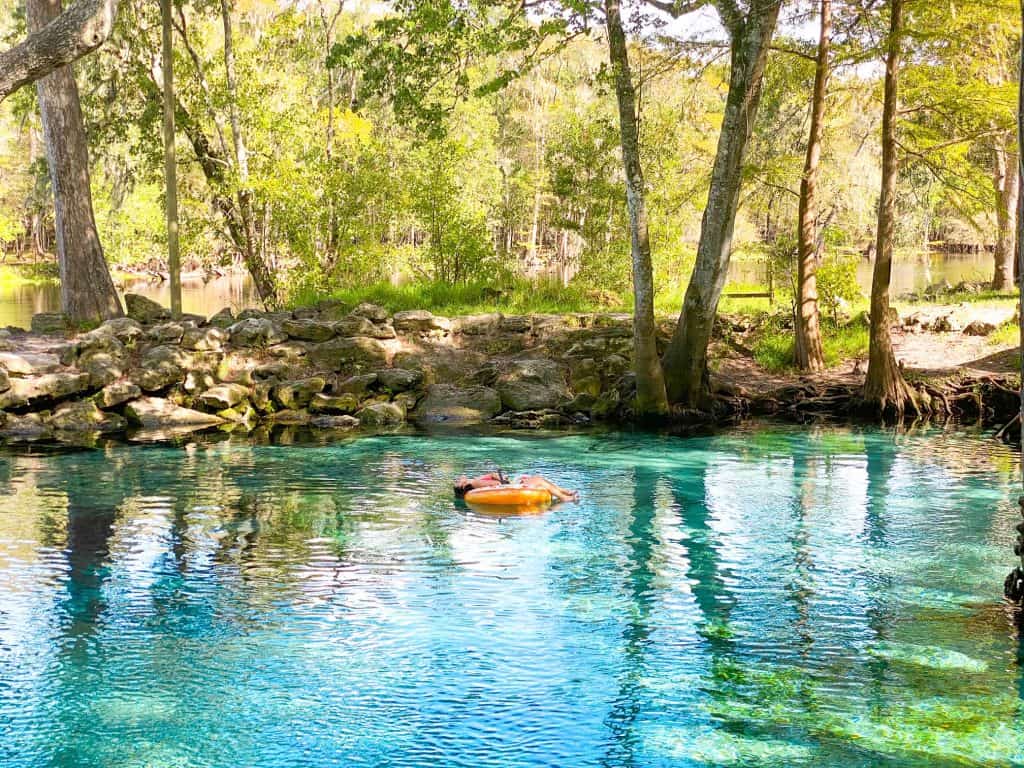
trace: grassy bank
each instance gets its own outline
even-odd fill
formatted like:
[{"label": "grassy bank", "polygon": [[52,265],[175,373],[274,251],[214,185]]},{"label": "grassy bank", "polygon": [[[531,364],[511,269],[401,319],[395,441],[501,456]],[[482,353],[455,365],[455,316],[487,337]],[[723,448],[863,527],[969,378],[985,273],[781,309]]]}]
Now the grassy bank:
[{"label": "grassy bank", "polygon": [[42,262],[37,264],[0,264],[0,288],[7,288],[23,286],[33,286],[56,285],[60,283],[56,263],[48,262]]}]

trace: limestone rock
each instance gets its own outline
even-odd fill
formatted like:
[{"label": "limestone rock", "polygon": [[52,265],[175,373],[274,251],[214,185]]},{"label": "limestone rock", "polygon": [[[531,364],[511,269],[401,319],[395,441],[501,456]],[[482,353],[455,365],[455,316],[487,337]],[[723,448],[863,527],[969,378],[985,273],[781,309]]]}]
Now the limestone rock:
[{"label": "limestone rock", "polygon": [[0,436],[7,438],[34,440],[52,437],[52,428],[44,422],[43,415],[38,413],[20,414],[5,414],[1,421]]},{"label": "limestone rock", "polygon": [[123,380],[107,384],[95,397],[95,401],[100,408],[112,408],[134,399],[141,397],[142,393],[141,390],[135,383],[128,380]]},{"label": "limestone rock", "polygon": [[0,366],[0,393],[4,392],[10,389],[11,385],[10,380],[8,373],[6,369]]},{"label": "limestone rock", "polygon": [[405,332],[449,331],[451,327],[451,322],[448,318],[437,316],[425,310],[409,310],[395,313],[392,324],[397,332]]},{"label": "limestone rock", "polygon": [[499,322],[499,329],[504,332],[509,333],[525,333],[530,331],[532,324],[530,317],[523,315],[516,315],[514,316],[503,316]]},{"label": "limestone rock", "polygon": [[50,426],[59,431],[78,432],[97,432],[106,433],[123,431],[127,425],[125,419],[116,414],[106,413],[99,409],[92,400],[81,400],[59,406],[53,413],[49,421]]},{"label": "limestone rock", "polygon": [[365,318],[374,323],[385,323],[388,317],[388,312],[384,307],[368,302],[362,302],[352,310],[351,315]]},{"label": "limestone rock", "polygon": [[237,322],[230,308],[226,307],[217,312],[207,320],[207,325],[222,329],[226,329]]},{"label": "limestone rock", "polygon": [[228,334],[221,328],[213,326],[199,328],[188,328],[184,330],[180,344],[185,349],[200,351],[220,351],[227,340]]},{"label": "limestone rock", "polygon": [[290,338],[314,342],[323,342],[335,336],[336,332],[334,324],[313,319],[295,319],[283,321],[282,329]]},{"label": "limestone rock", "polygon": [[246,425],[255,425],[259,420],[259,416],[248,401],[243,401],[235,406],[218,411],[217,415],[229,422]]},{"label": "limestone rock", "polygon": [[177,347],[169,346],[159,346],[152,349],[144,356],[140,363],[140,371],[136,378],[137,383],[144,391],[153,392],[164,389],[182,380],[186,370],[192,366],[192,358],[189,353]]},{"label": "limestone rock", "polygon": [[220,381],[250,385],[254,384],[254,369],[258,366],[253,358],[248,354],[237,352],[229,352],[223,356],[216,369],[216,376]]},{"label": "limestone rock", "polygon": [[392,393],[404,392],[418,387],[423,382],[423,375],[422,371],[395,368],[381,370],[377,372],[377,379],[383,389]]},{"label": "limestone rock", "polygon": [[280,424],[303,425],[309,423],[311,417],[309,412],[305,410],[299,410],[288,409],[274,412],[271,417],[274,423]]},{"label": "limestone rock", "polygon": [[254,386],[249,400],[257,412],[265,414],[270,413],[274,410],[274,404],[271,396],[273,389],[277,383],[275,380],[257,382]]},{"label": "limestone rock", "polygon": [[381,367],[387,363],[387,349],[380,341],[367,337],[356,337],[339,337],[317,345],[311,348],[309,356],[314,363],[337,372],[348,367]]},{"label": "limestone rock", "polygon": [[351,376],[333,385],[331,391],[335,394],[351,393],[357,396],[362,396],[372,387],[377,383],[378,377],[376,373],[369,373]]},{"label": "limestone rock", "polygon": [[350,315],[331,324],[335,335],[351,337],[356,336],[366,336],[373,337],[375,332],[374,323],[364,317],[356,315]]},{"label": "limestone rock", "polygon": [[277,328],[271,320],[263,317],[249,317],[233,324],[227,329],[230,335],[230,340],[233,345],[242,347],[261,346],[269,346],[286,340],[287,336],[283,331]]},{"label": "limestone rock", "polygon": [[148,336],[158,343],[165,344],[176,344],[180,342],[185,329],[181,323],[171,321],[153,326],[148,332]]},{"label": "limestone rock", "polygon": [[78,368],[88,374],[90,386],[94,388],[101,388],[121,378],[124,373],[124,367],[123,358],[104,352],[91,352],[79,359]]},{"label": "limestone rock", "polygon": [[125,408],[125,416],[131,424],[145,428],[173,427],[178,426],[197,426],[214,425],[223,423],[223,419],[215,415],[179,406],[167,399],[154,397],[143,397],[128,403]]},{"label": "limestone rock", "polygon": [[217,381],[213,375],[206,371],[191,370],[186,375],[183,384],[184,391],[191,394],[200,393],[217,385]]},{"label": "limestone rock", "polygon": [[981,320],[974,320],[963,329],[963,334],[974,336],[987,336],[993,333],[997,327],[995,324]]},{"label": "limestone rock", "polygon": [[376,339],[387,340],[397,338],[397,334],[393,326],[389,324],[373,324],[368,330],[367,336],[368,335]]},{"label": "limestone rock", "polygon": [[501,400],[499,394],[493,389],[481,386],[459,387],[449,384],[436,384],[429,387],[423,400],[419,403],[416,413],[416,420],[423,424],[447,423],[452,424],[470,424],[488,420],[499,413],[501,409]]},{"label": "limestone rock", "polygon": [[350,429],[359,426],[360,423],[358,419],[350,415],[336,415],[320,414],[310,418],[309,422],[309,426],[323,429]]},{"label": "limestone rock", "polygon": [[23,356],[12,352],[0,352],[0,366],[2,366],[11,374],[18,376],[27,376],[36,373],[36,367],[30,360]]},{"label": "limestone rock", "polygon": [[398,405],[394,403],[381,402],[368,405],[359,411],[356,416],[361,426],[389,426],[402,424],[405,420],[405,411]]},{"label": "limestone rock", "polygon": [[62,334],[66,332],[68,326],[66,317],[60,313],[39,313],[33,315],[31,321],[31,328],[32,332],[42,334]]},{"label": "limestone rock", "polygon": [[482,335],[496,332],[499,328],[503,317],[501,313],[488,313],[482,314],[470,315],[459,318],[456,322],[455,328],[460,332],[467,335]]},{"label": "limestone rock", "polygon": [[308,355],[309,350],[312,346],[309,342],[288,340],[284,342],[273,345],[267,349],[267,353],[273,357],[297,362]]},{"label": "limestone rock", "polygon": [[125,297],[126,313],[128,317],[144,325],[170,319],[171,315],[169,309],[146,297],[137,294],[127,293]]},{"label": "limestone rock", "polygon": [[323,391],[327,383],[322,377],[311,377],[305,379],[290,381],[277,385],[273,391],[273,397],[284,409],[295,410],[302,409],[309,405],[313,397]]},{"label": "limestone rock", "polygon": [[934,332],[959,332],[963,330],[964,325],[961,319],[954,314],[950,313],[937,317],[931,324],[931,330]]},{"label": "limestone rock", "polygon": [[563,367],[553,360],[515,360],[498,378],[496,385],[502,404],[506,409],[514,411],[537,411],[555,409],[571,398],[565,384]]},{"label": "limestone rock", "polygon": [[25,379],[14,378],[10,380],[11,387],[0,395],[0,409],[19,409],[65,398],[86,391],[89,387],[89,374],[81,373],[52,373]]},{"label": "limestone rock", "polygon": [[223,384],[206,389],[198,398],[199,402],[205,407],[216,412],[234,407],[246,400],[249,394],[249,389],[238,384]]},{"label": "limestone rock", "polygon": [[351,392],[338,395],[329,395],[318,393],[313,396],[309,403],[309,411],[316,413],[326,413],[349,414],[355,413],[359,407],[359,397]]},{"label": "limestone rock", "polygon": [[124,344],[133,341],[144,334],[144,330],[136,320],[128,317],[121,317],[108,320],[87,335],[99,333],[112,335]]},{"label": "limestone rock", "polygon": [[[119,355],[124,354],[125,349],[123,341],[118,336],[114,327],[104,324],[87,333],[79,335],[71,346],[76,354],[80,356],[93,351]],[[120,319],[127,320],[125,317]]]}]

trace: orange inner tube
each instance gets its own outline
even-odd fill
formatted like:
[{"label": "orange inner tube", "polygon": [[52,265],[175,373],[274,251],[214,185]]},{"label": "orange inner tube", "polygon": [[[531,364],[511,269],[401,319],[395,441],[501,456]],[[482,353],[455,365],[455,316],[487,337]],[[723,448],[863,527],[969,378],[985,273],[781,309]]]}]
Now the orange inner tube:
[{"label": "orange inner tube", "polygon": [[548,505],[554,501],[552,495],[549,490],[510,485],[496,487],[473,489],[465,493],[465,501],[470,504],[482,506],[527,506],[534,507]]}]

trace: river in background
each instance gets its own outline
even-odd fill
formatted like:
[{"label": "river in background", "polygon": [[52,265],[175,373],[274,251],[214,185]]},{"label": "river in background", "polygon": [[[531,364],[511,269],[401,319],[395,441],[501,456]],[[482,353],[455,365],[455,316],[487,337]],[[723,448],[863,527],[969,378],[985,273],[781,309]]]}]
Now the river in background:
[{"label": "river in background", "polygon": [[[892,270],[892,292],[893,296],[920,291],[930,285],[944,281],[954,285],[962,281],[978,281],[990,279],[992,271],[992,255],[987,253],[977,254],[952,254],[923,253],[897,258]],[[204,282],[200,279],[183,281],[182,299],[184,312],[210,316],[226,306],[236,310],[258,305],[258,299],[250,277],[246,274],[235,273]],[[34,313],[60,311],[60,291],[57,285],[0,285],[0,327],[11,325],[28,328]],[[747,284],[764,284],[766,277],[764,263],[734,261],[730,269],[730,281]],[[140,280],[119,285],[119,291],[138,293],[170,306],[169,284]],[[865,295],[870,292],[872,263],[863,259],[858,266],[858,280]]]},{"label": "river in background", "polygon": [[[183,312],[209,316],[227,306],[235,310],[258,305],[258,299],[250,277],[242,273],[233,273],[204,282],[200,279],[183,280],[182,291]],[[60,290],[58,285],[0,284],[0,327],[11,325],[28,329],[33,313],[60,311]],[[170,283],[144,280],[134,280],[117,285],[122,297],[125,292],[141,294],[157,301],[166,306],[170,305]]]}]

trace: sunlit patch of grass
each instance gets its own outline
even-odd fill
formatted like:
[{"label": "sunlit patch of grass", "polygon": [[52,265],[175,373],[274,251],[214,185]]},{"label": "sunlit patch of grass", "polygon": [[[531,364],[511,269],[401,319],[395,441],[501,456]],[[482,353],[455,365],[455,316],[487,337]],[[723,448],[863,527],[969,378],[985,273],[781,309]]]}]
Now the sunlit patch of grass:
[{"label": "sunlit patch of grass", "polygon": [[59,280],[56,263],[45,262],[37,264],[7,265],[0,265],[0,287],[13,287],[31,285],[53,285],[58,284]]},{"label": "sunlit patch of grass", "polygon": [[1013,346],[1019,344],[1020,334],[1020,330],[1018,325],[1014,320],[1000,325],[993,333],[988,336],[986,340],[989,345],[996,346]]},{"label": "sunlit patch of grass", "polygon": [[[869,344],[869,327],[861,318],[845,323],[836,324],[833,320],[823,318],[821,322],[823,350],[826,366],[833,367],[845,360],[866,356]],[[779,316],[766,319],[752,346],[756,362],[765,370],[776,372],[792,370],[794,366],[794,335],[791,327],[784,327]]]}]

